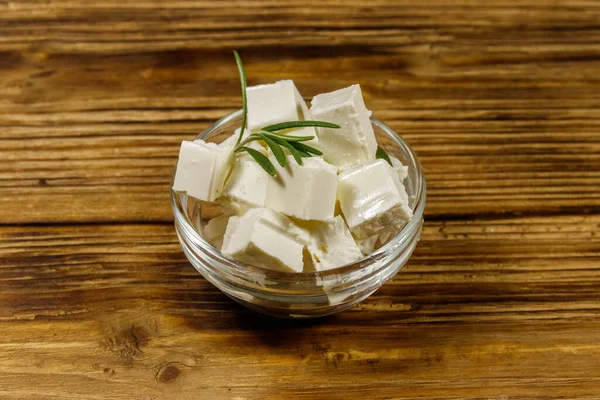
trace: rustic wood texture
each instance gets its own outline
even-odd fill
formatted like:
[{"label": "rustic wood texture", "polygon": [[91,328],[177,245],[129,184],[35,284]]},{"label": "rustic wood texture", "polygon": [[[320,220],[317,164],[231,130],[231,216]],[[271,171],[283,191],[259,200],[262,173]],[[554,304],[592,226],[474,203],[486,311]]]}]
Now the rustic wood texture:
[{"label": "rustic wood texture", "polygon": [[[600,399],[600,24],[600,2],[583,0],[415,1],[410,0],[152,1],[0,0],[0,399],[8,399],[536,399]],[[239,307],[199,276],[181,253],[173,226],[167,187],[180,143],[240,106],[239,85],[231,50],[237,48],[245,61],[250,85],[292,77],[306,97],[358,81],[374,114],[400,132],[419,155],[428,180],[428,202],[422,240],[406,268],[368,300],[346,312],[317,321],[299,322],[268,319]]]}]

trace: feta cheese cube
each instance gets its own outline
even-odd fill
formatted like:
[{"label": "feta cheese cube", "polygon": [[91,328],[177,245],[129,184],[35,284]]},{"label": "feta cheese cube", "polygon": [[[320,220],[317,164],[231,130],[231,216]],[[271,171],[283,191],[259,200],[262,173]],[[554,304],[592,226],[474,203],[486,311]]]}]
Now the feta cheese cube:
[{"label": "feta cheese cube", "polygon": [[188,141],[183,141],[180,150],[176,173],[173,186],[173,190],[177,192],[185,192],[190,196],[203,201],[214,201],[221,193],[225,179],[230,169],[229,156],[230,158],[230,150],[221,148],[216,143],[207,143],[200,140],[192,142]]},{"label": "feta cheese cube", "polygon": [[294,230],[292,220],[272,210],[265,208],[249,210],[244,216],[240,217],[235,216],[230,218],[225,234],[222,249],[223,255],[236,259],[251,265],[287,272],[303,272],[303,250],[306,244],[295,235],[290,234],[290,230]]},{"label": "feta cheese cube", "polygon": [[310,240],[307,247],[312,259],[314,267],[318,271],[323,271],[339,267],[356,261],[362,258],[362,254],[341,216],[338,216],[327,222],[315,222],[310,232],[311,233]]},{"label": "feta cheese cube", "polygon": [[403,165],[401,161],[397,158],[395,156],[389,155],[391,162],[392,160],[392,165],[398,174],[400,181],[404,181],[408,176],[408,167]]},{"label": "feta cheese cube", "polygon": [[263,170],[259,164],[246,154],[243,153],[236,156],[234,167],[222,193],[223,197],[221,201],[224,206],[224,211],[228,214],[241,215],[251,208],[261,208],[265,206],[265,202],[267,190],[267,185],[272,178]]},{"label": "feta cheese cube", "polygon": [[397,172],[384,160],[379,159],[369,163],[346,170],[339,175],[338,196],[341,208],[350,229],[357,239],[365,239],[374,235],[397,229],[408,221],[413,215],[408,203],[408,195],[398,176]]},{"label": "feta cheese cube", "polygon": [[283,122],[310,119],[310,113],[305,103],[292,80],[284,80],[271,84],[267,84],[247,87],[246,91],[247,99],[247,126],[252,132],[268,125]]},{"label": "feta cheese cube", "polygon": [[338,167],[340,170],[354,165],[367,162],[375,159],[377,144],[370,118],[371,113],[365,106],[359,85],[352,86],[332,92],[318,95],[313,98],[310,111],[314,119],[335,123],[341,126],[341,129],[320,128],[316,129],[320,147],[324,154],[323,158],[328,162]]},{"label": "feta cheese cube", "polygon": [[360,240],[357,241],[357,244],[360,249],[361,250],[362,254],[366,256],[370,254],[375,250],[376,244],[379,239],[379,235],[373,235],[373,236]]},{"label": "feta cheese cube", "polygon": [[224,236],[228,222],[230,217],[226,215],[221,215],[208,221],[202,230],[204,239],[216,248],[220,249],[222,245]]},{"label": "feta cheese cube", "polygon": [[272,161],[277,170],[277,177],[269,179],[265,203],[267,207],[271,208],[286,215],[296,217],[303,220],[316,220],[325,221],[333,217],[336,200],[337,182],[336,168],[318,157],[304,158],[302,166],[298,165],[292,156],[287,155],[287,167],[281,167],[273,158]]},{"label": "feta cheese cube", "polygon": [[370,254],[384,245],[394,236],[398,233],[400,226],[395,230],[391,230],[380,234],[374,235],[365,239],[357,240],[357,244],[365,256]]}]

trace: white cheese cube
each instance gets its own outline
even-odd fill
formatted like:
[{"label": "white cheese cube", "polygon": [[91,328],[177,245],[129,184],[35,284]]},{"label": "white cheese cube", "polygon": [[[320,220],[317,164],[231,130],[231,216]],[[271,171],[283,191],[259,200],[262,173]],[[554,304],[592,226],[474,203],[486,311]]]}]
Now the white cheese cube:
[{"label": "white cheese cube", "polygon": [[370,254],[375,250],[376,244],[379,239],[379,235],[375,235],[365,239],[359,240],[358,239],[357,244],[360,249],[362,253],[362,254],[366,256]]},{"label": "white cheese cube", "polygon": [[246,91],[247,99],[247,126],[252,132],[268,125],[282,122],[309,119],[309,111],[305,103],[292,80],[284,80],[271,84],[267,84],[247,87]]},{"label": "white cheese cube", "polygon": [[290,219],[272,210],[265,208],[249,210],[244,216],[240,217],[235,216],[230,218],[224,237],[222,252],[225,256],[236,259],[251,265],[287,272],[303,272],[303,251],[305,244],[289,232],[293,223]]},{"label": "white cheese cube", "polygon": [[230,217],[226,215],[221,215],[208,221],[202,230],[204,239],[216,248],[220,249],[222,245],[224,236],[228,222]]},{"label": "white cheese cube", "polygon": [[270,175],[264,171],[258,163],[246,154],[241,154],[236,156],[234,167],[222,193],[224,197],[220,200],[224,207],[224,211],[228,214],[243,215],[249,208],[261,208],[265,206],[265,201],[268,182],[272,179]]},{"label": "white cheese cube", "polygon": [[301,225],[302,221],[298,223],[292,219],[272,210],[268,209],[270,211],[266,213],[269,217],[265,219],[270,224],[285,233],[292,238],[297,242],[305,246],[309,243],[310,239],[310,233],[309,229]]},{"label": "white cheese cube", "polygon": [[304,220],[316,220],[325,221],[333,217],[336,200],[337,182],[336,168],[317,157],[304,158],[302,166],[298,165],[292,156],[287,155],[287,167],[281,167],[274,158],[271,159],[277,170],[277,177],[269,179],[265,204],[269,207],[284,214]]},{"label": "white cheese cube", "polygon": [[362,258],[362,254],[341,216],[338,216],[327,222],[315,222],[311,229],[311,238],[307,247],[312,259],[314,267],[318,271],[323,271],[342,266],[356,261]]},{"label": "white cheese cube", "polygon": [[173,186],[173,190],[177,192],[185,192],[190,196],[203,201],[214,201],[221,193],[225,179],[230,169],[229,156],[230,158],[230,150],[221,148],[217,145],[213,143],[207,143],[200,140],[192,142],[188,141],[183,141],[181,147]]},{"label": "white cheese cube", "polygon": [[338,129],[316,128],[320,147],[324,154],[323,158],[328,162],[336,166],[341,170],[350,166],[367,162],[375,159],[377,144],[370,118],[371,113],[365,106],[359,85],[352,86],[332,92],[318,95],[313,98],[310,111],[314,119],[335,123],[342,127]]},{"label": "white cheese cube", "polygon": [[[270,177],[246,152],[237,153],[233,158],[233,169],[226,183],[219,201],[223,207],[223,212],[229,215],[243,215],[248,209],[264,207],[265,203],[266,189],[267,182]],[[237,141],[241,128],[237,128],[232,136],[231,136],[218,145],[233,150]],[[247,144],[246,146],[258,151],[267,156],[269,154],[266,148],[261,145],[258,141],[254,141]],[[248,138],[250,130],[245,129],[243,139]]]},{"label": "white cheese cube", "polygon": [[[318,139],[315,127],[304,127],[300,128],[296,128],[280,131],[276,133],[295,135],[293,136],[313,136],[314,139],[304,142],[307,145],[320,149],[318,143]],[[296,101],[299,106],[298,111],[298,116],[297,120],[313,120],[312,114],[310,112],[304,100],[297,89],[294,84],[296,96]],[[292,82],[293,86],[293,80],[288,82]],[[280,122],[286,122],[285,120]]]},{"label": "white cheese cube", "polygon": [[412,211],[409,207],[407,194],[396,172],[386,161],[379,159],[372,162],[343,171],[339,176],[338,197],[342,211],[351,231],[357,239],[364,239],[377,234],[391,231],[395,231],[412,217]]},{"label": "white cheese cube", "polygon": [[404,181],[408,176],[408,167],[403,165],[401,161],[397,158],[395,156],[389,155],[391,162],[392,160],[392,165],[398,174],[400,181]]},{"label": "white cheese cube", "polygon": [[365,256],[369,255],[387,243],[391,238],[397,234],[400,227],[396,230],[392,230],[363,239],[357,240],[357,244]]}]

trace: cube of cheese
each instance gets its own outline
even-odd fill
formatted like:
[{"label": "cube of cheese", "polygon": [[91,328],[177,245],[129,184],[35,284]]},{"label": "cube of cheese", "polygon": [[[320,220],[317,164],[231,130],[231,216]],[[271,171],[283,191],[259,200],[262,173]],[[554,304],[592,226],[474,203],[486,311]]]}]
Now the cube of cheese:
[{"label": "cube of cheese", "polygon": [[316,220],[325,221],[333,217],[336,200],[337,182],[337,172],[335,167],[316,157],[303,159],[303,166],[298,165],[292,156],[287,155],[287,167],[281,167],[273,158],[272,161],[276,168],[278,175],[268,181],[266,198],[265,202],[266,206],[287,215],[304,220]]},{"label": "cube of cheese", "polygon": [[225,234],[222,249],[223,255],[236,259],[251,265],[287,272],[303,272],[303,250],[306,245],[305,241],[308,240],[308,234],[297,234],[295,224],[288,218],[272,210],[265,208],[250,209],[246,214],[240,217],[235,216],[230,218]]},{"label": "cube of cheese", "polygon": [[190,196],[203,201],[214,201],[221,193],[225,179],[230,169],[230,164],[229,160],[231,152],[230,150],[221,148],[215,143],[208,143],[201,140],[192,142],[183,140],[180,150],[176,173],[173,185],[173,190],[177,192],[185,192]]},{"label": "cube of cheese", "polygon": [[222,245],[224,236],[228,222],[230,217],[226,215],[221,215],[208,221],[202,230],[204,239],[216,248],[220,249]]},{"label": "cube of cheese", "polygon": [[401,161],[397,158],[395,156],[389,155],[391,162],[392,160],[392,165],[398,174],[400,181],[404,181],[408,176],[408,167],[403,165]]},{"label": "cube of cheese", "polygon": [[338,197],[342,211],[351,231],[357,239],[365,239],[374,235],[394,230],[405,224],[413,215],[408,203],[408,195],[398,176],[397,172],[384,160],[379,159],[372,162],[343,171],[339,176]]},{"label": "cube of cheese", "polygon": [[397,228],[399,229],[387,231],[383,233],[374,235],[365,239],[357,240],[357,246],[361,249],[362,253],[366,256],[372,253],[384,245],[394,236],[398,233],[400,227]]},{"label": "cube of cheese", "polygon": [[323,158],[328,162],[338,167],[340,170],[354,165],[364,163],[375,159],[377,144],[370,118],[371,113],[365,106],[359,85],[352,86],[332,92],[318,95],[313,98],[310,111],[314,119],[335,123],[342,127],[338,129],[324,128],[316,128],[320,148],[324,153]]},{"label": "cube of cheese", "polygon": [[224,210],[227,214],[242,215],[250,208],[261,208],[265,206],[265,202],[268,182],[272,179],[270,175],[265,172],[258,163],[245,153],[237,154],[233,170],[223,190],[223,197],[221,201],[224,206]]},{"label": "cube of cheese", "polygon": [[373,236],[360,240],[357,241],[357,244],[361,251],[363,255],[367,256],[373,252],[379,239],[379,235],[373,235]]},{"label": "cube of cheese", "polygon": [[356,261],[362,258],[362,254],[341,216],[338,216],[327,222],[315,222],[312,226],[310,240],[307,247],[312,259],[314,267],[318,271],[323,271],[342,266]]},{"label": "cube of cheese", "polygon": [[246,91],[247,99],[247,126],[253,132],[268,125],[283,122],[310,119],[310,114],[307,106],[292,80],[283,80],[272,84],[267,84],[247,87]]}]

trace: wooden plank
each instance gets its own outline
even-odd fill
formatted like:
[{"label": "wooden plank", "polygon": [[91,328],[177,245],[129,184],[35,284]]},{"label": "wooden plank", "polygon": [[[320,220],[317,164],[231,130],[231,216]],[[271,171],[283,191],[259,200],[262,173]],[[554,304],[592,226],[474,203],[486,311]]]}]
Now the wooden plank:
[{"label": "wooden plank", "polygon": [[[369,45],[393,46],[453,40],[456,36],[478,34],[498,46],[511,44],[511,51],[518,51],[520,47],[529,45],[523,32],[530,32],[535,39],[559,45],[561,40],[571,45],[593,41],[598,33],[598,3],[593,1],[571,1],[563,4],[547,1],[496,2],[492,5],[466,0],[453,2],[439,1],[417,4],[412,1],[376,1],[366,4],[361,1],[291,1],[283,3],[276,1],[247,2],[231,1],[217,3],[210,1],[141,1],[134,4],[105,0],[93,6],[70,0],[49,3],[40,1],[14,2],[3,2],[1,33],[2,47],[8,49],[28,50],[32,47],[64,52],[100,52],[161,51],[175,48],[220,47],[241,46],[259,48],[266,45],[322,45],[329,46],[362,43],[368,38]],[[572,38],[568,31],[587,26],[588,31]],[[501,43],[490,38],[490,31],[495,34],[506,33]],[[548,32],[558,39],[549,41]]]},{"label": "wooden plank", "polygon": [[[407,0],[210,1],[206,0],[149,1],[0,0],[0,359],[0,399],[290,399],[597,399],[600,392],[598,334],[600,327],[600,3],[592,0],[536,1],[435,0],[424,3]],[[428,202],[422,240],[406,268],[364,303],[322,321],[299,322],[272,320],[239,307],[198,275],[182,254],[173,229],[167,188],[180,141],[191,138],[222,116],[240,108],[239,87],[231,49],[241,50],[251,85],[292,78],[306,97],[360,82],[368,106],[417,150],[428,180]]]},{"label": "wooden plank", "polygon": [[368,103],[376,115],[396,129],[418,152],[428,178],[429,197],[427,216],[437,218],[457,215],[535,213],[591,213],[599,211],[600,87],[597,72],[599,67],[600,9],[595,1],[544,2],[527,0],[486,4],[469,0],[420,4],[410,1],[377,0],[366,5],[361,1],[262,2],[154,1],[119,2],[108,0],[91,4],[64,0],[49,2],[34,1],[0,2],[0,223],[35,223],[171,221],[167,187],[179,141],[193,136],[214,121],[239,107],[239,86],[230,50],[235,47],[243,53],[251,85],[292,77],[307,97],[360,81]]},{"label": "wooden plank", "polygon": [[304,322],[272,320],[242,309],[204,280],[184,259],[171,224],[16,227],[0,227],[0,382],[2,398],[201,398],[236,398],[259,399],[310,398],[339,399],[344,397],[416,399],[425,396],[443,399],[474,398],[592,398],[600,389],[597,373],[600,351],[596,336],[600,326],[600,255],[599,216],[557,216],[426,223],[418,249],[405,269],[364,303],[344,313],[320,321]]},{"label": "wooden plank", "polygon": [[[342,50],[330,57],[321,49],[290,62],[272,56],[278,48],[268,47],[264,56],[247,51],[250,83],[261,83],[283,78],[294,78],[306,96],[361,81],[368,103],[376,115],[396,129],[419,154],[428,179],[429,198],[427,216],[524,213],[535,207],[537,213],[576,212],[597,212],[600,206],[600,139],[599,84],[589,75],[600,66],[598,60],[585,60],[569,66],[543,52],[537,55],[548,64],[540,70],[538,62],[508,60],[509,74],[498,74],[498,65],[476,58],[453,63],[451,56],[435,61],[417,59],[418,51],[346,55]],[[237,75],[228,50],[195,50],[134,55],[50,55],[40,59],[15,53],[3,67],[0,80],[6,94],[0,101],[0,213],[2,223],[36,223],[98,221],[171,221],[167,187],[180,140],[191,138],[214,121],[239,107]],[[286,59],[291,60],[306,50],[291,47]],[[571,68],[573,73],[556,78],[564,68]],[[15,200],[15,196],[27,196],[26,204]],[[423,62],[437,65],[432,69],[424,68]]]}]

